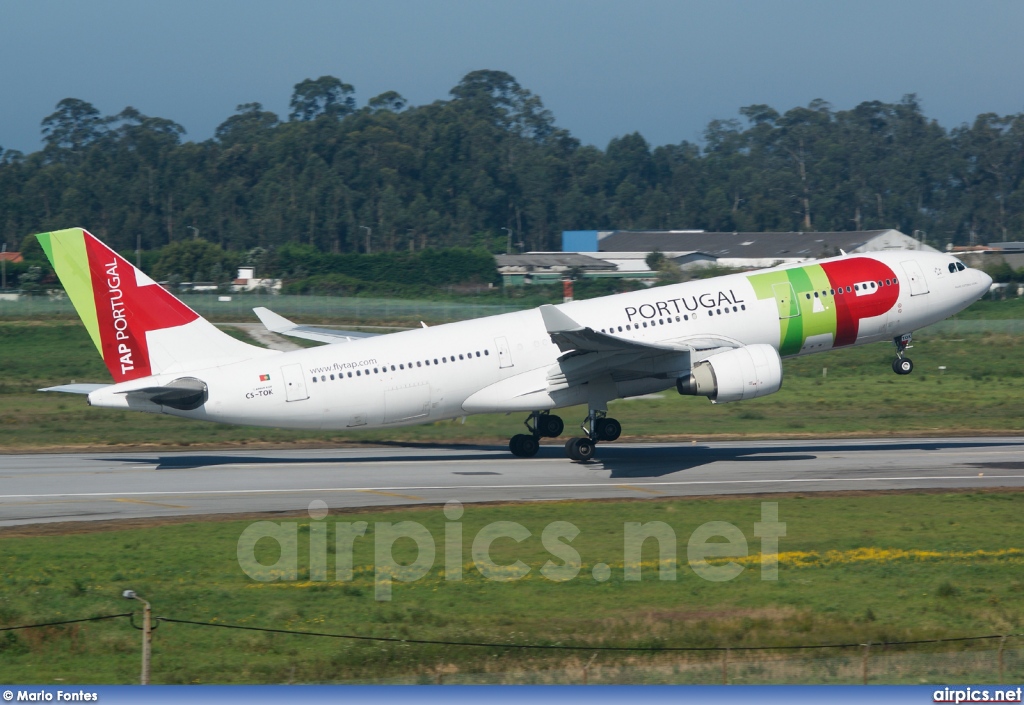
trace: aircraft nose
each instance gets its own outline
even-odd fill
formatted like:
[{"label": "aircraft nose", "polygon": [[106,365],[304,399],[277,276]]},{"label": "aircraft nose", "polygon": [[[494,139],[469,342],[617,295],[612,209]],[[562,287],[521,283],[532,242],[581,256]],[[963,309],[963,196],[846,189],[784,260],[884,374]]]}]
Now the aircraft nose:
[{"label": "aircraft nose", "polygon": [[984,272],[976,269],[977,275],[979,280],[982,285],[982,290],[987,293],[990,289],[991,285],[993,284],[993,280],[991,276]]}]

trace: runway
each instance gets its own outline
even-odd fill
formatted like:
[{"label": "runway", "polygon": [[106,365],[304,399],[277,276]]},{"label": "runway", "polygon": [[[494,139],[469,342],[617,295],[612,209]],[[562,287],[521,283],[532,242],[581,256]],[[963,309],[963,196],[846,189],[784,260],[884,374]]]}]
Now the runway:
[{"label": "runway", "polygon": [[33,523],[252,512],[304,510],[312,500],[323,500],[331,508],[441,503],[455,498],[463,502],[665,497],[690,495],[935,488],[1024,487],[1024,438],[787,441],[601,445],[596,463],[578,464],[565,459],[562,445],[545,445],[536,459],[516,459],[503,448],[485,446],[350,448],[319,450],[166,452],[0,455],[0,526]]}]

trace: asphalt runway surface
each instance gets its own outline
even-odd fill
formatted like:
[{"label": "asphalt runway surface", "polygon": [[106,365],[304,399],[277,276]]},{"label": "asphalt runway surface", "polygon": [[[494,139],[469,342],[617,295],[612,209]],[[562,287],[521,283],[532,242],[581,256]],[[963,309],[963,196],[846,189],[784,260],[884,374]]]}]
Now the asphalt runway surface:
[{"label": "asphalt runway surface", "polygon": [[323,500],[330,508],[431,504],[447,502],[525,501],[851,490],[901,490],[921,488],[1024,487],[1024,438],[989,438],[913,439],[874,440],[754,441],[700,443],[612,444],[598,446],[598,461],[580,465],[565,459],[562,445],[543,446],[536,459],[517,459],[495,446],[389,447],[264,451],[136,452],[0,455],[0,526],[31,523],[304,510],[314,500]]}]

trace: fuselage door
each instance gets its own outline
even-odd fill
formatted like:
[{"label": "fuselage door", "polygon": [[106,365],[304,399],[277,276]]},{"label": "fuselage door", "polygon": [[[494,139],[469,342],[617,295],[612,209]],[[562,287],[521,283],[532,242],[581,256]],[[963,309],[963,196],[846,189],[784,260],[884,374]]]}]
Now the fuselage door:
[{"label": "fuselage door", "polygon": [[800,309],[792,283],[788,282],[773,283],[773,293],[777,304],[779,319],[786,319],[800,316]]},{"label": "fuselage door", "polygon": [[499,368],[508,368],[514,366],[511,356],[509,345],[506,337],[497,337],[495,340],[499,361]]},{"label": "fuselage door", "polygon": [[911,260],[900,263],[909,280],[911,296],[923,295],[929,293],[929,288],[920,265],[916,261]]},{"label": "fuselage door", "polygon": [[386,390],[384,396],[384,423],[393,423],[427,416],[430,410],[431,390],[429,383],[422,383],[404,387],[400,387]]},{"label": "fuselage door", "polygon": [[282,377],[284,381],[286,394],[286,401],[290,402],[304,400],[309,398],[304,379],[304,373],[301,364],[284,365],[281,369]]}]

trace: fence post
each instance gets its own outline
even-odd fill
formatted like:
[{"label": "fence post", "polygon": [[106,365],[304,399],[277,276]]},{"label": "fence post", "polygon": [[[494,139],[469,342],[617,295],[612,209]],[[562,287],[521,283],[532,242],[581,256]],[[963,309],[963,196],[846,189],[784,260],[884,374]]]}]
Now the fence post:
[{"label": "fence post", "polygon": [[999,674],[998,679],[998,684],[1004,684],[1004,657],[1005,643],[1007,638],[1004,634],[1000,641],[998,652],[998,670]]},{"label": "fence post", "polygon": [[583,667],[583,685],[588,685],[588,671],[591,665],[595,659],[597,655],[596,651],[586,663]]},{"label": "fence post", "polygon": [[870,648],[870,642],[863,644],[864,647],[862,657],[862,681],[865,686],[868,682],[868,664]]}]

